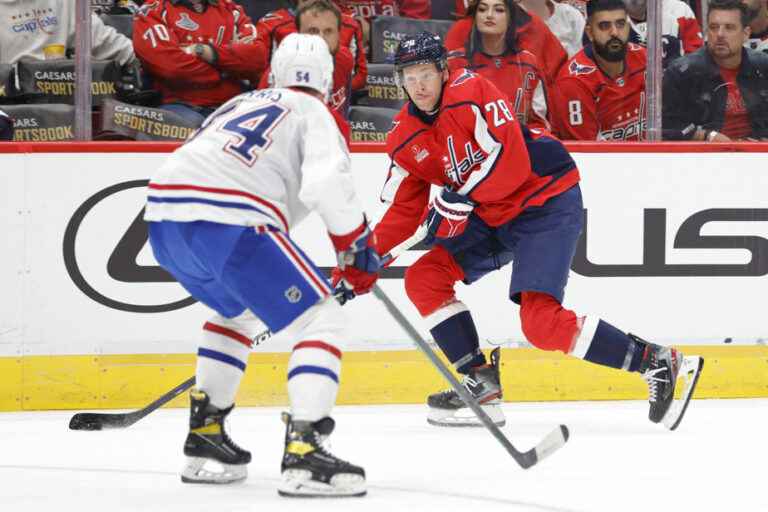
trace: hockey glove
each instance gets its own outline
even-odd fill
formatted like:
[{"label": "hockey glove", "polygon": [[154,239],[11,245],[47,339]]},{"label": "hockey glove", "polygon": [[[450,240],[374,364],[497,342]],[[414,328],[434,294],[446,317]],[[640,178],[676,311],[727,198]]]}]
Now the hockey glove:
[{"label": "hockey glove", "polygon": [[369,292],[378,278],[378,273],[382,265],[381,258],[374,248],[375,238],[364,218],[363,223],[351,233],[342,236],[329,234],[335,249],[337,251],[338,265],[332,272],[332,285],[337,291],[337,296],[342,303],[358,295]]},{"label": "hockey glove", "polygon": [[424,239],[424,244],[431,245],[438,239],[452,238],[463,233],[466,228],[469,217],[475,207],[475,203],[467,197],[453,191],[447,185],[434,199],[427,213],[425,223],[427,227],[427,234]]}]

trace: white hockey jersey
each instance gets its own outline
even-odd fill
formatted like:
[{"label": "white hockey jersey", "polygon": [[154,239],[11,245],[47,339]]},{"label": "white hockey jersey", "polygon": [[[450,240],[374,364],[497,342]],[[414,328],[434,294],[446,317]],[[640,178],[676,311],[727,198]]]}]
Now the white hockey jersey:
[{"label": "white hockey jersey", "polygon": [[[27,56],[41,59],[64,58],[66,48],[74,47],[75,33],[75,0],[0,0],[0,62],[13,64],[21,58]],[[120,34],[113,28],[105,25],[96,15],[92,15],[92,54],[95,59],[114,60],[123,65],[135,59],[131,40]]]},{"label": "white hockey jersey", "polygon": [[145,220],[190,222],[200,220],[243,226],[270,225],[287,232],[311,211],[317,211],[332,234],[341,235],[351,232],[363,222],[363,211],[356,197],[346,144],[331,114],[322,102],[309,94],[286,89],[263,89],[239,95],[217,109],[186,144],[173,153],[153,177],[149,183]]}]

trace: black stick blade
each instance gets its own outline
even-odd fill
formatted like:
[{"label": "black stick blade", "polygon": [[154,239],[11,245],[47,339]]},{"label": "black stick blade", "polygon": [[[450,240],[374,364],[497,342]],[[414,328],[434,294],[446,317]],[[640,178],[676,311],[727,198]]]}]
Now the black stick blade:
[{"label": "black stick blade", "polygon": [[128,426],[132,423],[128,414],[110,414],[88,413],[77,413],[71,419],[69,425],[69,429],[73,430],[92,431],[96,431],[113,428],[124,428]]}]

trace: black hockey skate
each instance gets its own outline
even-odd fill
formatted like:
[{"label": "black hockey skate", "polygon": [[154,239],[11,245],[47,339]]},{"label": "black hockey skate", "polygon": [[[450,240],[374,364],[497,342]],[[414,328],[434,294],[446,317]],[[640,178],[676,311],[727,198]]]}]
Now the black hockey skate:
[{"label": "black hockey skate", "polygon": [[[500,406],[502,395],[500,380],[500,348],[496,347],[490,354],[491,363],[480,367],[472,368],[469,373],[465,375],[462,383],[483,408],[493,422],[500,427],[505,424],[505,418]],[[463,401],[455,390],[452,389],[433,394],[428,397],[429,412],[427,422],[433,425],[440,426],[479,426],[483,425],[474,413]]]},{"label": "black hockey skate", "polygon": [[219,409],[211,405],[208,395],[202,391],[194,390],[190,393],[191,404],[190,429],[184,445],[184,454],[189,458],[181,476],[182,483],[230,483],[244,480],[247,476],[247,465],[251,460],[251,453],[242,449],[231,440],[226,431],[224,421],[235,405],[225,409]]},{"label": "black hockey skate", "polygon": [[[698,381],[704,362],[700,356],[685,356],[674,348],[666,347],[646,342],[634,335],[628,334],[632,339],[646,345],[639,371],[648,385],[649,391],[649,420],[655,423],[661,423],[670,430],[675,430],[679,425],[685,413]],[[676,401],[675,394],[678,379],[682,379],[682,387]]]},{"label": "black hockey skate", "polygon": [[365,472],[363,468],[337,458],[322,445],[335,427],[333,418],[327,417],[313,423],[307,422],[293,421],[289,414],[283,413],[282,418],[286,425],[285,448],[281,467],[282,479],[278,492],[281,496],[292,497],[341,497],[362,496],[366,494]]}]

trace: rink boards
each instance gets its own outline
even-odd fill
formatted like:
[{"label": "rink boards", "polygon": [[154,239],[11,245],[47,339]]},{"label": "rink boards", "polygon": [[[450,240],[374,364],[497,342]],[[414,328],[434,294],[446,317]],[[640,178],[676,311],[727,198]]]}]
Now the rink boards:
[{"label": "rink boards", "polygon": [[[157,267],[148,246],[141,214],[147,179],[173,146],[108,144],[0,145],[0,284],[0,410],[67,408],[133,407],[148,401],[193,374],[197,335],[208,313]],[[720,154],[703,145],[602,146],[572,145],[581,171],[587,226],[574,261],[564,304],[582,314],[596,314],[647,339],[683,346],[708,358],[697,397],[768,396],[768,326],[765,321],[768,265],[768,150],[758,144],[725,146]],[[520,331],[517,308],[506,299],[510,269],[503,269],[470,287],[458,286],[458,294],[473,310],[485,348],[502,345],[506,398],[510,400],[566,400],[644,398],[644,384],[635,376],[595,367],[568,357],[530,349]],[[361,297],[347,306],[350,329],[344,360],[339,403],[406,403],[423,401],[426,394],[443,386],[440,378],[373,297]],[[247,405],[285,404],[285,368],[292,341],[253,328],[257,343],[238,400]],[[386,175],[388,160],[376,147],[362,146],[353,155],[353,169],[359,193],[372,219],[382,212],[377,195]],[[332,267],[334,258],[321,221],[311,216],[292,233],[320,266]],[[410,250],[387,274],[381,285],[419,328],[419,318],[402,291],[402,269],[421,254]]]}]

